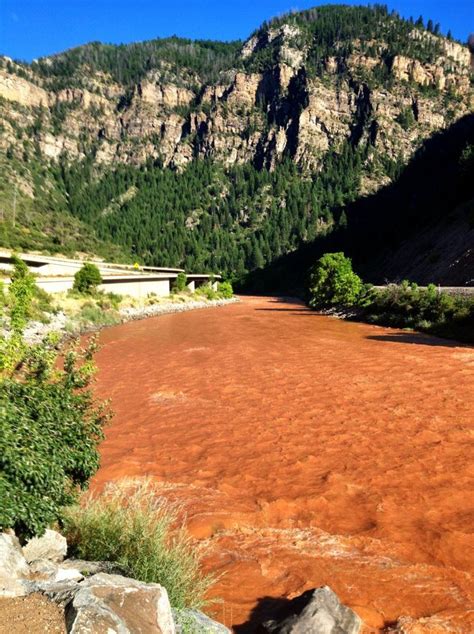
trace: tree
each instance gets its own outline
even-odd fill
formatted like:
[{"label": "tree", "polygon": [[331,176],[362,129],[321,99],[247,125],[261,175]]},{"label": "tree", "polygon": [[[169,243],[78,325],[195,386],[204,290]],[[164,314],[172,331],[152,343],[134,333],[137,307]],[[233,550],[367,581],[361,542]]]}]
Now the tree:
[{"label": "tree", "polygon": [[35,280],[33,275],[29,270],[25,262],[15,255],[11,258],[13,266],[13,271],[11,277],[11,282],[9,288],[10,318],[10,324],[14,336],[20,334],[24,328],[29,315],[31,304],[35,290]]},{"label": "tree", "polygon": [[187,283],[187,277],[185,273],[183,272],[179,272],[175,280],[173,287],[173,291],[178,293],[182,292],[186,289]]},{"label": "tree", "polygon": [[77,271],[74,277],[74,282],[73,289],[78,292],[83,294],[90,295],[94,293],[102,282],[102,278],[99,270],[97,266],[91,263],[85,263],[79,271]]},{"label": "tree", "polygon": [[309,303],[312,308],[335,305],[351,305],[357,302],[357,300],[362,290],[362,281],[358,275],[352,270],[352,264],[350,259],[345,256],[341,251],[336,253],[328,253],[322,256],[309,272]]},{"label": "tree", "polygon": [[218,292],[223,298],[228,299],[233,297],[233,290],[232,285],[230,281],[224,281],[218,284]]}]

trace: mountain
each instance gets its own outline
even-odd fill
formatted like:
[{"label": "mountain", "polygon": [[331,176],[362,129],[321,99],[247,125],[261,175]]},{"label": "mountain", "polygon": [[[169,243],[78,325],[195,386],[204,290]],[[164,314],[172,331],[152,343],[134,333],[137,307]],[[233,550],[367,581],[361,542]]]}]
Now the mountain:
[{"label": "mountain", "polygon": [[[2,130],[0,141],[0,213],[4,213],[0,237],[2,245],[67,252],[81,250],[137,259],[145,263],[218,271],[236,277],[271,266],[276,261],[345,229],[348,236],[358,201],[369,199],[398,182],[408,165],[434,134],[446,131],[471,114],[474,104],[469,48],[439,34],[439,26],[404,20],[383,6],[357,7],[331,5],[280,17],[264,24],[244,42],[189,41],[175,37],[122,46],[93,43],[27,64],[1,57],[0,78],[0,111]],[[461,157],[470,153],[468,138],[454,156],[462,172]],[[409,228],[418,226],[412,217]]]}]

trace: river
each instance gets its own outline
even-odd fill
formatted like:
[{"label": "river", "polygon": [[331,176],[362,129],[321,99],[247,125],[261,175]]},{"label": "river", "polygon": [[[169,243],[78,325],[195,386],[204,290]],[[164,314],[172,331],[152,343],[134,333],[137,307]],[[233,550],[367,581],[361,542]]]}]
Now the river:
[{"label": "river", "polygon": [[474,348],[423,335],[344,321],[315,314],[296,302],[271,298],[246,298],[240,303],[218,308],[161,316],[106,329],[100,335],[97,393],[111,399],[115,415],[101,447],[102,465],[92,484],[97,488],[114,479],[147,475],[154,477],[165,495],[185,505],[190,533],[209,545],[206,567],[222,575],[213,592],[223,600],[214,609],[214,616],[240,633],[254,631],[255,623],[267,616],[282,597],[294,596],[309,588],[327,584],[366,621],[369,633],[405,617],[406,632],[474,632],[474,562],[474,451]]}]

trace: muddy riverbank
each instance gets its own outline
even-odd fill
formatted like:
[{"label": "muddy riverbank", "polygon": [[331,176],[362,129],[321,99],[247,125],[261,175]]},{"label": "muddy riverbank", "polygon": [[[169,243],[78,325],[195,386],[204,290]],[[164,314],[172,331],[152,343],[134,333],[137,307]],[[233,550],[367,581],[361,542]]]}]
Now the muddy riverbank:
[{"label": "muddy riverbank", "polygon": [[402,619],[406,632],[474,632],[473,537],[474,348],[431,337],[319,316],[296,302],[249,298],[216,311],[195,311],[149,319],[106,329],[100,335],[98,393],[111,398],[116,414],[102,446],[102,465],[93,486],[124,476],[154,475],[166,495],[185,504],[190,532],[210,545],[207,567],[223,575],[214,591],[224,601],[214,609],[216,617],[239,632],[249,632],[282,598],[328,583],[346,603],[358,611],[373,631]]}]

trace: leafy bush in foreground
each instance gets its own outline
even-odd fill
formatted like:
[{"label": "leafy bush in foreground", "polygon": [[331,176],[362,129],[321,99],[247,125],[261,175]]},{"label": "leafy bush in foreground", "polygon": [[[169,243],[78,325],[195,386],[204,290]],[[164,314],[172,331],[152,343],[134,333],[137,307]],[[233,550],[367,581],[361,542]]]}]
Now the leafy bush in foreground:
[{"label": "leafy bush in foreground", "polygon": [[61,370],[58,363],[57,341],[51,337],[39,344],[29,345],[24,341],[23,332],[34,296],[34,281],[24,264],[14,261],[15,267],[8,293],[7,307],[9,311],[11,330],[10,334],[0,336],[0,531],[12,527],[20,538],[42,533],[48,525],[60,519],[64,505],[71,504],[80,489],[85,487],[99,465],[97,446],[102,437],[102,428],[108,417],[102,406],[95,403],[89,386],[94,369],[92,359],[94,344],[81,351],[72,349],[65,353]]},{"label": "leafy bush in foreground", "polygon": [[92,373],[92,347],[78,354],[73,351],[66,353],[63,371],[54,370],[57,354],[51,345],[44,343],[28,348],[21,361],[21,368],[0,382],[0,524],[0,529],[13,528],[18,535],[25,536],[42,533],[47,526],[61,518],[62,507],[73,502],[80,488],[84,488],[99,466],[98,442],[102,439],[102,428],[107,418],[103,408],[95,405],[91,391],[87,389]]},{"label": "leafy bush in foreground", "polygon": [[130,576],[142,581],[160,583],[167,589],[171,605],[176,608],[199,607],[205,603],[205,594],[213,579],[200,573],[200,556],[184,528],[178,524],[178,509],[159,496],[151,483],[147,481],[128,481],[108,486],[103,493],[96,497],[87,494],[81,506],[74,506],[67,510],[64,525],[66,535],[75,555],[83,559],[113,561],[124,567]]},{"label": "leafy bush in foreground", "polygon": [[309,303],[311,307],[321,307],[337,305],[341,305],[348,306],[356,303],[360,295],[363,286],[362,281],[359,277],[352,269],[352,264],[350,259],[346,257],[342,252],[324,254],[310,271],[309,276]]}]

